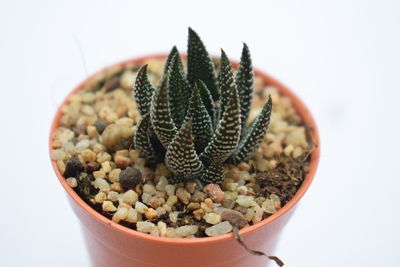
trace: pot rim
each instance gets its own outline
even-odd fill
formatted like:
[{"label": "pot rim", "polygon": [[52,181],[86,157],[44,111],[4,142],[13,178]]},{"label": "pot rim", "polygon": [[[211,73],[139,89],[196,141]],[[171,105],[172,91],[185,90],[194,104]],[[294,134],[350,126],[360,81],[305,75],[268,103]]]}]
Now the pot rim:
[{"label": "pot rim", "polygon": [[[58,108],[52,122],[49,139],[49,152],[51,163],[59,181],[71,198],[84,210],[101,223],[106,225],[118,231],[139,239],[168,244],[179,244],[183,245],[200,244],[225,241],[234,238],[234,233],[230,233],[212,237],[190,238],[177,238],[159,237],[137,231],[114,222],[96,211],[81,198],[67,183],[65,179],[58,169],[56,161],[51,159],[52,147],[52,135],[59,125],[62,114],[61,110],[68,102],[68,98],[83,88],[86,83],[101,73],[109,67],[120,66],[124,67],[130,64],[140,65],[145,61],[149,59],[164,59],[168,55],[164,53],[158,53],[130,59],[114,64],[95,73],[84,80],[69,93]],[[253,225],[245,227],[238,232],[244,237],[249,233],[257,230],[270,224],[291,210],[303,196],[312,182],[317,169],[320,155],[320,143],[318,131],[315,121],[305,104],[290,90],[284,85],[274,78],[255,68],[254,69],[255,75],[262,78],[264,85],[271,85],[276,87],[280,95],[286,96],[290,98],[293,106],[305,125],[309,128],[308,135],[314,147],[311,153],[310,167],[302,184],[292,199],[283,206],[279,211],[267,218]],[[237,67],[239,62],[231,60],[233,67]],[[183,53],[182,57],[187,57]]]}]

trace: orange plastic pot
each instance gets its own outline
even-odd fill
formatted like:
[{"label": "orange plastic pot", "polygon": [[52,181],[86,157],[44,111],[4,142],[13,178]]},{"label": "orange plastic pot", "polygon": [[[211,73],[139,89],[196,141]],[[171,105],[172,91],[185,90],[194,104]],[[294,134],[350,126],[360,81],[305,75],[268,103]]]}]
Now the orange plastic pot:
[{"label": "orange plastic pot", "polygon": [[[274,263],[263,257],[251,255],[238,244],[232,233],[214,237],[195,238],[191,239],[156,237],[127,228],[108,219],[97,212],[80,198],[74,190],[68,186],[65,179],[59,171],[54,160],[52,164],[59,181],[66,191],[69,202],[80,221],[92,264],[96,267],[126,267],[139,266],[143,267],[166,266],[192,266],[246,267],[267,266]],[[255,74],[263,79],[264,85],[271,85],[277,87],[280,94],[289,97],[302,120],[308,126],[311,142],[317,145],[311,154],[310,169],[303,183],[291,201],[290,201],[275,214],[262,221],[241,230],[240,233],[246,243],[250,248],[263,251],[271,255],[279,239],[280,233],[287,222],[292,215],[297,204],[310,185],[316,172],[319,159],[319,138],[317,128],[314,120],[306,107],[297,96],[282,84],[259,70],[255,70]],[[57,112],[51,127],[50,140],[50,153],[52,149],[52,134],[59,125],[62,114],[61,110],[68,100],[65,100]],[[116,64],[122,66],[133,63],[138,64],[152,58],[166,58],[165,54],[142,57]],[[86,82],[93,78],[96,74],[84,81],[73,90],[71,95],[82,89]],[[237,62],[232,62],[233,66],[237,66]]]}]

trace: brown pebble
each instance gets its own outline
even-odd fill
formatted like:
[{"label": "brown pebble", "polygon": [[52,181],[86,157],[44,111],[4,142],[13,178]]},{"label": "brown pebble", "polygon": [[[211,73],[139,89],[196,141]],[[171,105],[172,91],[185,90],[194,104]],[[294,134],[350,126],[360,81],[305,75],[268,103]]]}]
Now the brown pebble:
[{"label": "brown pebble", "polygon": [[205,213],[203,209],[199,209],[194,211],[193,210],[193,215],[196,220],[201,220]]},{"label": "brown pebble", "polygon": [[74,128],[74,132],[76,136],[82,135],[86,134],[87,130],[87,126],[85,124],[81,124],[83,125],[80,125]]},{"label": "brown pebble", "polygon": [[198,191],[195,191],[191,198],[192,203],[193,202],[203,202],[205,199],[207,195],[206,194],[206,193]]},{"label": "brown pebble", "polygon": [[238,168],[234,167],[228,171],[225,175],[226,178],[229,178],[235,181],[239,180],[240,174],[240,172]]},{"label": "brown pebble", "polygon": [[152,219],[153,219],[157,217],[157,212],[152,208],[148,208],[145,212],[145,214],[146,218],[151,220]]},{"label": "brown pebble", "polygon": [[247,213],[247,208],[242,206],[239,206],[234,209],[235,210],[243,214],[243,215]]},{"label": "brown pebble", "polygon": [[91,173],[98,170],[100,168],[100,164],[99,163],[95,161],[92,161],[86,164],[86,171],[90,173]]},{"label": "brown pebble", "polygon": [[160,198],[160,197],[155,196],[153,197],[152,197],[149,203],[150,206],[156,209],[157,208],[161,206],[165,203],[165,199],[164,198]]},{"label": "brown pebble", "polygon": [[235,204],[235,200],[231,199],[224,199],[222,202],[222,206],[225,208],[231,209],[233,208]]},{"label": "brown pebble", "polygon": [[222,213],[221,219],[224,221],[228,221],[233,225],[237,225],[239,228],[240,229],[246,226],[247,225],[247,221],[242,213],[239,212],[234,210],[228,209]]},{"label": "brown pebble", "polygon": [[125,190],[131,189],[135,189],[136,185],[140,183],[142,179],[142,174],[139,169],[132,167],[130,167],[120,172],[119,179],[120,183]]},{"label": "brown pebble", "polygon": [[124,169],[128,167],[130,163],[130,158],[120,155],[116,155],[114,159],[115,161],[115,163],[118,169],[119,168]]},{"label": "brown pebble", "polygon": [[96,130],[98,134],[102,134],[104,130],[108,125],[109,124],[105,121],[101,119],[97,119],[94,123],[94,125],[96,128]]},{"label": "brown pebble", "polygon": [[188,204],[190,200],[191,196],[191,195],[186,189],[182,188],[178,188],[176,192],[176,195],[179,199],[181,201],[185,204]]},{"label": "brown pebble", "polygon": [[204,187],[204,190],[208,195],[214,202],[219,203],[223,201],[225,196],[223,192],[218,184],[208,184],[208,185]]},{"label": "brown pebble", "polygon": [[66,164],[64,174],[63,172],[64,177],[77,177],[83,170],[84,172],[84,168],[82,164],[79,159],[75,157],[72,157],[68,159]]},{"label": "brown pebble", "polygon": [[208,206],[206,207],[213,208],[214,207],[213,202],[210,198],[206,198],[204,201],[204,203]]},{"label": "brown pebble", "polygon": [[244,162],[241,162],[238,166],[238,168],[242,171],[247,171],[247,172],[251,170],[249,169],[251,169],[249,164]]},{"label": "brown pebble", "polygon": [[200,208],[200,204],[195,202],[192,202],[188,204],[187,209],[191,211],[196,210]]},{"label": "brown pebble", "polygon": [[108,79],[105,83],[103,88],[104,88],[106,92],[108,92],[117,89],[120,85],[120,77],[116,76]]},{"label": "brown pebble", "polygon": [[197,183],[195,182],[189,182],[185,185],[187,186],[185,187],[187,191],[191,194],[193,194],[195,192],[197,187]]}]

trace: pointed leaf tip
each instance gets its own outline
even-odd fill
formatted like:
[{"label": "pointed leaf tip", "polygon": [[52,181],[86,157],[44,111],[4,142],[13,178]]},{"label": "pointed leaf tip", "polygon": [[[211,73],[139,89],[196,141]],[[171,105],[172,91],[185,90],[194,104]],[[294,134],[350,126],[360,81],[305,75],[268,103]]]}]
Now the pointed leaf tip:
[{"label": "pointed leaf tip", "polygon": [[138,106],[139,112],[142,116],[143,116],[149,112],[151,103],[152,96],[155,89],[154,88],[148,79],[147,71],[147,67],[148,65],[146,64],[141,67],[138,71],[136,79],[133,88],[133,92],[134,98]]},{"label": "pointed leaf tip", "polygon": [[203,43],[197,33],[189,27],[188,44],[188,54],[187,58],[188,78],[189,82],[193,87],[196,80],[202,80],[206,84],[208,89],[209,89],[214,101],[219,100],[219,91],[216,80],[215,73],[215,68],[213,63]]}]

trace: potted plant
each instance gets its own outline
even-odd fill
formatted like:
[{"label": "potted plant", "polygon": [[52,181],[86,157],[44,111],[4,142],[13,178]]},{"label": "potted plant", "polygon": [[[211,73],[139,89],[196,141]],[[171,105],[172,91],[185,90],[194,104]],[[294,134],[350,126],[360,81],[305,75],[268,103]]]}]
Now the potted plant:
[{"label": "potted plant", "polygon": [[[253,69],[248,46],[244,44],[240,63],[231,62],[222,49],[220,58],[211,59],[198,35],[189,27],[188,56],[179,54],[175,46],[168,55],[154,55],[122,62],[93,75],[79,85],[66,99],[56,114],[51,130],[50,145],[52,164],[74,210],[81,222],[93,266],[258,266],[265,266],[268,262],[265,258],[252,255],[261,253],[250,249],[272,253],[282,229],[292,214],[295,206],[310,185],[317,167],[319,156],[319,140],[315,123],[306,107],[289,89],[262,72]],[[181,58],[187,59],[187,72]],[[269,257],[281,265],[279,258]]]}]

